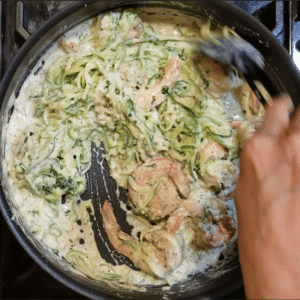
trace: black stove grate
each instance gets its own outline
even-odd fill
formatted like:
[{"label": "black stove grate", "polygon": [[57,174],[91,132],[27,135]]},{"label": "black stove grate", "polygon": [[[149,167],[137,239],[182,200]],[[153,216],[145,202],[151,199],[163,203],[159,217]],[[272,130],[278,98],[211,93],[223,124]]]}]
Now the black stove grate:
[{"label": "black stove grate", "polygon": [[[84,297],[69,289],[60,283],[39,267],[23,249],[17,241],[10,231],[1,214],[0,215],[0,299],[84,299]],[[75,1],[0,1],[0,80],[16,54],[29,36],[42,24],[58,12]],[[255,17],[267,27],[287,50],[293,58],[300,69],[300,2],[296,1],[229,1],[248,13]],[[223,298],[232,299],[241,299],[246,297],[243,288]]]}]

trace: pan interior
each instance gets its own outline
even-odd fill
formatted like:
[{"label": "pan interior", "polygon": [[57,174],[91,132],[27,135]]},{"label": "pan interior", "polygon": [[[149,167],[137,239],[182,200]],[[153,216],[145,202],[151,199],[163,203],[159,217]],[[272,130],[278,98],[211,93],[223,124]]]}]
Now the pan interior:
[{"label": "pan interior", "polygon": [[[233,254],[228,261],[224,260],[224,256],[220,256],[220,259],[215,268],[208,269],[204,274],[199,274],[192,276],[183,282],[175,284],[170,287],[166,285],[148,286],[141,288],[104,282],[89,278],[71,268],[64,258],[57,256],[54,250],[45,246],[28,228],[25,224],[23,218],[11,197],[11,182],[9,182],[7,171],[5,163],[7,153],[6,152],[7,132],[5,129],[11,120],[11,116],[15,108],[14,103],[15,99],[21,94],[26,84],[11,90],[18,92],[12,93],[2,120],[3,128],[1,139],[2,153],[2,183],[10,206],[13,213],[13,217],[16,222],[24,232],[26,236],[30,241],[46,260],[56,267],[59,271],[75,280],[77,282],[85,285],[92,289],[98,293],[103,293],[128,299],[131,298],[142,298],[146,299],[156,297],[169,297],[173,299],[190,298],[200,294],[204,297],[212,292],[217,293],[218,290],[223,289],[233,282],[237,282],[240,278],[240,272],[237,254],[236,243],[233,247]],[[111,202],[123,230],[129,233],[131,229],[130,225],[125,221],[125,214],[123,208],[128,202],[127,190],[117,187],[115,180],[110,177],[109,168],[104,158],[105,151],[102,144],[99,146],[93,145],[92,150],[92,162],[91,167],[86,174],[87,182],[87,188],[85,192],[81,197],[83,202],[92,199],[93,206],[95,213],[89,215],[95,237],[97,246],[102,256],[109,262],[115,264],[126,264],[133,268],[132,263],[116,252],[108,242],[102,222],[100,214],[100,207],[106,199]],[[32,68],[31,75],[37,76],[45,68],[43,62],[46,58],[42,56],[39,60],[31,62]],[[171,13],[169,9],[164,10],[160,8],[160,12],[162,15]],[[149,15],[153,15],[153,8],[147,8]],[[179,14],[179,11],[171,11],[172,14]],[[50,44],[43,46],[47,50]],[[20,87],[20,94],[18,90]]]}]

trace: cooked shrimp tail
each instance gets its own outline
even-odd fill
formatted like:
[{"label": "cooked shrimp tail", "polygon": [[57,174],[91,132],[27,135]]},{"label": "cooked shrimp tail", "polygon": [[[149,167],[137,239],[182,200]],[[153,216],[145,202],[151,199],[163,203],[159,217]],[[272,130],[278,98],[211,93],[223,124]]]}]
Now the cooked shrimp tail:
[{"label": "cooked shrimp tail", "polygon": [[110,242],[117,251],[131,260],[135,267],[139,268],[146,273],[162,278],[164,278],[173,270],[180,265],[183,259],[183,252],[181,240],[178,235],[174,236],[163,229],[153,229],[143,234],[143,240],[139,241],[135,239],[121,230],[117,222],[110,203],[107,200],[103,205],[101,211],[104,226]]},{"label": "cooked shrimp tail", "polygon": [[132,238],[132,237],[121,230],[118,224],[111,205],[107,200],[102,207],[101,211],[104,227],[106,231],[108,238],[110,242],[117,251],[131,260],[135,266],[139,268],[145,272],[150,274],[154,274],[151,269],[146,262],[142,259],[141,254],[141,247],[138,242]]},{"label": "cooked shrimp tail", "polygon": [[178,231],[181,225],[188,230],[193,231],[191,240],[190,241],[191,246],[196,250],[207,250],[211,248],[221,247],[233,239],[236,234],[236,229],[231,220],[226,213],[226,206],[222,201],[216,200],[211,200],[211,204],[214,209],[215,213],[208,211],[205,205],[198,205],[186,199],[179,208],[172,213],[168,219],[167,224],[165,228],[169,233],[174,234]]},{"label": "cooked shrimp tail", "polygon": [[57,41],[58,48],[65,52],[69,54],[72,53],[79,54],[83,54],[83,50],[81,49],[79,45],[72,42],[69,43],[63,42],[61,38]]}]

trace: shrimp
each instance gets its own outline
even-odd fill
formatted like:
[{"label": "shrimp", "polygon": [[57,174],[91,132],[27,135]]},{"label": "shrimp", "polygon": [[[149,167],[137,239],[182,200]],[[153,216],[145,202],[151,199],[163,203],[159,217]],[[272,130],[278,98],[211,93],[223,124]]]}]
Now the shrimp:
[{"label": "shrimp", "polygon": [[[190,236],[190,247],[196,251],[202,250],[206,251],[210,249],[224,246],[232,240],[235,235],[236,230],[233,226],[229,218],[224,219],[216,223],[214,222],[206,223],[201,221],[201,219],[193,217],[188,217],[183,220],[183,231],[187,231]],[[199,226],[199,221],[201,223]]]},{"label": "shrimp", "polygon": [[247,140],[251,138],[254,134],[257,129],[262,123],[263,119],[259,117],[260,118],[255,118],[247,120],[239,121],[235,121],[230,124],[232,128],[236,129],[235,138],[237,143],[239,147],[239,150],[243,148]]},{"label": "shrimp", "polygon": [[109,202],[106,200],[101,209],[101,213],[105,229],[109,240],[115,249],[123,255],[130,259],[133,262],[134,266],[149,274],[162,278],[164,278],[176,268],[180,265],[183,259],[183,245],[178,235],[173,235],[162,229],[155,229],[145,233],[143,236],[141,241],[135,239],[121,230],[117,222],[111,206]]},{"label": "shrimp", "polygon": [[215,61],[209,57],[203,57],[200,62],[199,66],[205,78],[208,85],[207,87],[210,92],[217,95],[221,93],[221,94],[229,90],[239,87],[243,81],[239,77],[234,75],[232,72],[228,75],[221,64]]},{"label": "shrimp", "polygon": [[180,166],[180,165],[174,162],[169,158],[157,158],[149,160],[137,169],[129,179],[129,193],[130,199],[135,208],[134,207],[135,212],[143,214],[152,220],[159,220],[171,214],[180,204],[183,198],[187,198],[190,192],[190,186],[186,176]]},{"label": "shrimp", "polygon": [[[171,62],[165,71],[163,79],[158,83],[146,90],[145,89],[138,91],[135,95],[135,101],[138,107],[144,110],[148,110],[153,108],[157,106],[166,100],[166,94],[170,92],[172,89],[180,74],[181,61],[177,56],[171,60]],[[164,88],[166,91],[165,93]]]},{"label": "shrimp", "polygon": [[119,72],[120,76],[120,79],[123,81],[124,85],[136,90],[140,89],[140,87],[144,82],[146,77],[146,73],[140,70],[140,66],[139,62],[135,61],[131,61],[133,62],[129,62],[121,64]]},{"label": "shrimp", "polygon": [[135,18],[133,23],[125,37],[127,39],[132,39],[130,38],[138,39],[140,38],[143,32],[144,28],[143,24],[140,18],[136,17],[138,18]]},{"label": "shrimp", "polygon": [[[233,129],[236,129],[235,139],[236,139],[240,149],[242,149],[246,141],[251,138],[259,126],[262,124],[264,112],[264,108],[260,101],[259,101],[254,93],[251,89],[249,85],[245,82],[241,87],[237,88],[234,92],[236,98],[241,105],[246,120],[236,121],[231,122],[230,125]],[[271,104],[272,100],[270,96],[263,86],[260,82],[256,82],[256,84],[259,89],[261,93],[269,104]]]},{"label": "shrimp", "polygon": [[208,249],[222,246],[231,240],[236,235],[236,230],[231,220],[226,214],[227,206],[223,201],[215,198],[211,198],[208,205],[206,201],[196,201],[187,200],[183,201],[181,206],[171,214],[167,221],[167,224],[165,228],[169,233],[174,234],[178,231],[182,223],[183,231],[189,231],[191,247],[195,250],[208,250]]},{"label": "shrimp", "polygon": [[227,152],[226,148],[217,142],[211,139],[205,139],[203,142],[203,144],[197,155],[197,159],[204,158],[210,158],[208,157],[218,158],[220,159],[226,157],[227,153]]},{"label": "shrimp", "polygon": [[[254,93],[248,84],[245,82],[242,86],[238,88],[234,91],[236,99],[240,103],[246,119],[249,119],[262,116],[264,113],[264,108],[261,102],[259,101]],[[257,85],[262,94],[267,101],[268,102],[272,101],[271,100],[270,96],[264,88],[261,83],[257,82],[256,83]]]},{"label": "shrimp", "polygon": [[68,43],[63,42],[61,38],[57,41],[58,48],[67,53],[70,54],[70,53],[83,54],[83,50],[79,47],[79,45],[72,42]]},{"label": "shrimp", "polygon": [[230,163],[227,159],[228,151],[224,146],[213,140],[208,138],[205,138],[202,143],[196,157],[197,162],[200,166],[198,172],[205,183],[207,187],[211,187],[218,191],[225,187],[226,188],[232,186],[232,182],[236,181],[237,170],[235,166]]}]

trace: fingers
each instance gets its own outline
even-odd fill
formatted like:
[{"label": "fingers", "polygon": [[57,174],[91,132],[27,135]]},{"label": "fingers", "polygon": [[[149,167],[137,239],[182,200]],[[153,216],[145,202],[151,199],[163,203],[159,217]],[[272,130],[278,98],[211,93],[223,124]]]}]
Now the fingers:
[{"label": "fingers", "polygon": [[[279,163],[285,163],[289,160],[285,148],[283,145],[286,140],[282,138],[288,130],[290,123],[289,113],[293,107],[293,103],[288,95],[284,94],[279,97],[274,99],[274,101],[266,111],[264,122],[253,137],[247,142],[240,155],[240,166],[241,164],[240,178],[246,182],[256,179],[258,185],[275,171]],[[300,156],[300,149],[299,151],[299,158]]]},{"label": "fingers", "polygon": [[288,136],[285,137],[285,151],[289,160],[291,165],[292,165],[294,176],[293,178],[294,184],[300,185],[299,179],[300,169],[300,125],[296,123],[298,118],[298,122],[300,122],[300,120],[299,116],[295,116],[295,121],[293,118],[293,126],[290,127],[289,130]]},{"label": "fingers", "polygon": [[287,94],[283,94],[275,99],[272,105],[267,108],[263,124],[260,127],[257,132],[257,134],[265,135],[274,138],[278,138],[289,128],[290,122],[289,114],[293,107],[293,102]]},{"label": "fingers", "polygon": [[299,132],[300,130],[300,109],[297,109],[290,124],[289,131],[288,129],[288,134],[292,134],[296,132]]},{"label": "fingers", "polygon": [[273,169],[272,173],[263,180],[261,187],[258,193],[258,199],[264,199],[263,203],[261,203],[261,210],[265,210],[267,205],[272,201],[294,189],[296,177],[299,177],[299,175],[295,174],[289,163],[286,161],[277,165],[275,169]]},{"label": "fingers", "polygon": [[286,161],[286,156],[285,149],[278,143],[277,139],[272,138],[263,134],[260,134],[255,136],[247,142],[241,153],[240,158],[240,177],[247,181],[251,181],[253,176],[260,182],[269,175],[280,162]]},{"label": "fingers", "polygon": [[290,124],[285,136],[284,135],[286,153],[293,166],[294,174],[294,179],[298,183],[298,179],[300,171],[300,109],[297,109],[293,116],[292,121],[291,119]]}]

